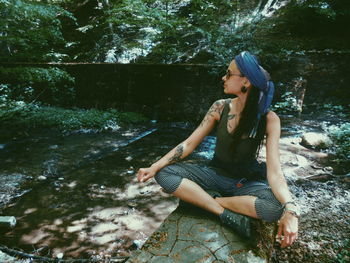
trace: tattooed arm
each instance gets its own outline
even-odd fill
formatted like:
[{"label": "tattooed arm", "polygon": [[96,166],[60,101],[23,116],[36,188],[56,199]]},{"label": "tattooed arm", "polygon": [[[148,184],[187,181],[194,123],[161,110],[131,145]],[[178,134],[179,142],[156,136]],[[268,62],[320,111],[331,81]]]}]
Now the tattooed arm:
[{"label": "tattooed arm", "polygon": [[204,118],[200,124],[192,134],[184,141],[178,145],[163,157],[148,168],[142,168],[138,171],[137,176],[139,181],[146,181],[152,177],[160,170],[164,167],[170,164],[180,161],[192,153],[195,149],[210,132],[214,128],[215,124],[220,118],[221,113],[224,107],[225,100],[218,100],[211,106]]}]

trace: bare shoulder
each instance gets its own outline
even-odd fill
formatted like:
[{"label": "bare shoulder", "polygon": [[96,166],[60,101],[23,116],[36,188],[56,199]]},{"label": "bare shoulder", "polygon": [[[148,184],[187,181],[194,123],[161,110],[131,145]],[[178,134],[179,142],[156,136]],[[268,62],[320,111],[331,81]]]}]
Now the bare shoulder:
[{"label": "bare shoulder", "polygon": [[216,101],[212,104],[212,105],[208,112],[208,114],[213,115],[214,118],[218,120],[219,119],[224,107],[226,100],[224,99],[220,99]]},{"label": "bare shoulder", "polygon": [[225,101],[226,100],[222,99],[214,102],[204,117],[199,127],[206,127],[212,125],[220,119],[220,116],[224,107]]},{"label": "bare shoulder", "polygon": [[213,104],[213,106],[221,108],[223,108],[224,105],[226,101],[225,99],[218,99],[220,100],[216,100]]},{"label": "bare shoulder", "polygon": [[267,117],[267,122],[270,123],[280,123],[280,119],[278,115],[274,112],[273,111],[269,111],[267,114],[266,119]]}]

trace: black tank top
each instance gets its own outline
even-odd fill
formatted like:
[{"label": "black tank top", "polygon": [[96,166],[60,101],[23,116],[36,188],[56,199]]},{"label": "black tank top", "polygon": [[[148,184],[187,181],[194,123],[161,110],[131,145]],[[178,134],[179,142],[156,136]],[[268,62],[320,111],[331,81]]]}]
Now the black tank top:
[{"label": "black tank top", "polygon": [[225,102],[224,108],[217,126],[216,136],[217,136],[214,156],[210,164],[211,166],[223,169],[230,174],[230,177],[256,177],[256,171],[257,165],[260,166],[256,159],[256,152],[258,145],[259,141],[254,138],[246,138],[242,139],[235,144],[237,145],[232,145],[233,141],[232,134],[228,132],[227,126],[228,122],[228,115],[230,108],[229,106],[231,99],[227,99]]}]

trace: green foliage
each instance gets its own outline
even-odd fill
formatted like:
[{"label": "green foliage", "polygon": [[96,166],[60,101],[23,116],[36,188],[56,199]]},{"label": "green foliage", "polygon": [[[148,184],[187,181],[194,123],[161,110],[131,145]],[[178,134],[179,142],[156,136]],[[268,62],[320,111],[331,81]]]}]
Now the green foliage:
[{"label": "green foliage", "polygon": [[264,17],[263,10],[286,1],[191,0],[184,1],[133,0],[106,1],[56,0],[37,1],[31,0],[0,0],[0,57],[2,61],[71,61],[104,62],[130,61],[148,63],[170,63],[187,62],[196,63],[227,64],[235,54],[243,50],[249,50],[260,56],[271,53],[279,53],[284,55],[288,52],[313,49],[340,48],[346,49],[349,45],[349,27],[343,27],[350,21],[350,0],[291,0],[270,17]]},{"label": "green foliage", "polygon": [[336,243],[336,247],[339,248],[339,252],[337,254],[337,263],[345,263],[350,261],[350,239],[344,239],[346,240],[339,241],[337,245]]},{"label": "green foliage", "polygon": [[348,49],[350,42],[350,28],[343,25],[349,24],[350,18],[350,1],[346,0],[310,0],[306,1],[296,0],[290,0],[288,4],[276,12],[274,16],[263,21],[257,29],[254,37],[260,44],[260,48],[267,52],[293,51],[298,52],[302,50],[346,49]]},{"label": "green foliage", "polygon": [[7,83],[6,89],[4,85],[0,93],[6,94],[9,99],[18,100],[22,100],[27,102],[39,99],[44,102],[62,105],[70,105],[74,100],[75,93],[74,92],[74,78],[69,75],[66,71],[55,67],[45,68],[23,67],[5,68],[0,66],[0,73],[3,83]]},{"label": "green foliage", "polygon": [[278,102],[273,105],[272,110],[273,110],[279,113],[294,113],[301,112],[301,110],[299,106],[298,105],[296,98],[294,97],[292,92],[285,92],[281,97],[281,101]]},{"label": "green foliage", "polygon": [[7,103],[0,103],[0,125],[8,127],[15,127],[24,129],[31,128],[53,128],[65,131],[70,131],[82,129],[99,129],[97,130],[107,129],[130,123],[134,124],[146,121],[147,119],[141,115],[136,113],[123,112],[119,112],[113,109],[108,111],[101,111],[94,109],[87,110],[77,109],[73,110],[56,107],[47,107],[32,103],[28,103],[16,101],[11,101],[7,100]]},{"label": "green foliage", "polygon": [[157,6],[163,13],[162,19],[166,19],[154,26],[160,33],[156,35],[155,40],[157,44],[149,55],[139,61],[152,61],[164,63],[190,62],[195,63],[206,63],[210,60],[213,62],[222,61],[223,55],[226,64],[228,60],[225,55],[217,51],[229,52],[232,59],[232,49],[238,46],[237,44],[243,41],[238,41],[227,50],[226,49],[234,40],[239,38],[242,35],[234,36],[232,27],[237,14],[237,1],[217,1],[213,0],[209,1],[193,0],[186,4],[178,5],[174,4],[171,6]]},{"label": "green foliage", "polygon": [[350,160],[350,123],[348,122],[342,124],[339,126],[334,126],[336,125],[330,126],[328,131],[331,137],[336,144],[336,153],[341,159]]},{"label": "green foliage", "polygon": [[66,55],[63,53],[66,43],[62,33],[62,19],[67,19],[76,20],[72,14],[56,4],[52,0],[50,4],[37,1],[11,0],[2,0],[0,3],[0,57],[1,62],[8,61],[31,61],[43,61],[60,62]]}]

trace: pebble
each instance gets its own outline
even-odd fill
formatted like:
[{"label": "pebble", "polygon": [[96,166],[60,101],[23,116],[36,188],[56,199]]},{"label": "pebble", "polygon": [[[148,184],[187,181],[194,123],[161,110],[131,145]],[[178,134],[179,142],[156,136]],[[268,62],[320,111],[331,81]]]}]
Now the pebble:
[{"label": "pebble", "polygon": [[135,202],[128,202],[127,205],[128,206],[132,208],[137,206],[137,203]]},{"label": "pebble", "polygon": [[288,162],[284,164],[286,165],[293,166],[296,167],[300,165],[298,163],[294,161],[295,162],[291,161],[293,162]]},{"label": "pebble", "polygon": [[133,244],[131,245],[133,246],[137,248],[137,249],[141,249],[141,248],[144,243],[144,241],[140,240],[134,240]]},{"label": "pebble", "polygon": [[316,169],[325,169],[320,166],[314,164],[310,166],[313,168]]},{"label": "pebble", "polygon": [[49,149],[57,149],[58,147],[58,145],[53,145],[49,146]]},{"label": "pebble", "polygon": [[38,179],[39,181],[43,181],[47,179],[47,177],[43,176],[39,176]]}]

